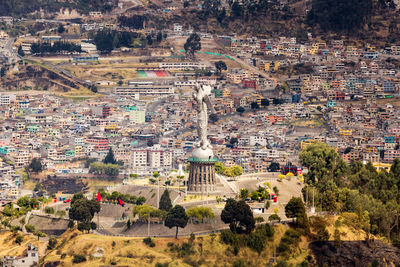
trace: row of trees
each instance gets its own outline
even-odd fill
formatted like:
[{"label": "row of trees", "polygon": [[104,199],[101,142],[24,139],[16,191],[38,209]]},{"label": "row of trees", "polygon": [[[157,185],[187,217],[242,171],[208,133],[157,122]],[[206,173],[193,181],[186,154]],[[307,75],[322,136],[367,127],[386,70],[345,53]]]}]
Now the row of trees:
[{"label": "row of trees", "polygon": [[125,203],[135,204],[138,205],[142,205],[146,202],[146,198],[142,196],[137,197],[133,195],[120,193],[121,192],[113,191],[111,194],[106,192],[104,189],[100,189],[99,192],[101,196],[102,200],[114,202],[118,200],[118,198],[122,200]]},{"label": "row of trees", "polygon": [[119,25],[122,27],[126,27],[134,29],[139,29],[137,30],[143,29],[144,24],[146,20],[146,17],[143,15],[134,15],[129,17],[125,16],[119,16],[118,19]]},{"label": "row of trees", "polygon": [[107,163],[109,164],[107,164],[99,162],[94,162],[90,164],[90,167],[89,172],[98,175],[106,175],[111,177],[115,177],[118,176],[120,168],[120,165],[116,164]]},{"label": "row of trees", "polygon": [[135,206],[133,211],[133,215],[138,216],[140,221],[147,222],[149,226],[148,230],[148,234],[150,234],[150,222],[151,218],[156,218],[160,220],[160,221],[164,221],[164,225],[170,228],[176,227],[176,233],[175,237],[177,238],[178,234],[178,228],[183,228],[187,225],[189,218],[186,213],[184,208],[182,206],[178,205],[175,206],[168,211],[158,209],[146,204],[141,206]]},{"label": "row of trees", "polygon": [[378,172],[371,163],[365,164],[354,161],[349,164],[345,163],[335,149],[323,143],[316,143],[309,146],[300,153],[300,158],[302,162],[303,166],[307,167],[309,171],[305,176],[305,180],[308,186],[303,189],[303,193],[305,198],[310,195],[310,192],[315,191],[315,201],[317,206],[326,211],[333,212],[343,212],[368,213],[370,227],[369,231],[374,234],[380,234],[397,241],[400,231],[398,226],[400,214],[400,160],[396,159],[393,163],[389,172],[382,170]]},{"label": "row of trees", "polygon": [[31,50],[32,54],[46,54],[64,52],[72,53],[75,52],[81,53],[82,52],[81,45],[78,45],[73,43],[61,41],[57,41],[52,44],[48,42],[37,43],[33,43],[31,46]]},{"label": "row of trees", "polygon": [[96,46],[97,50],[103,53],[110,53],[113,49],[123,47],[123,46],[128,47],[132,47],[134,38],[138,37],[138,34],[124,31],[123,32],[112,30],[105,29],[95,33],[93,39]]},{"label": "row of trees", "polygon": [[241,166],[237,165],[236,165],[229,167],[224,166],[223,163],[219,162],[218,161],[215,165],[215,171],[219,174],[224,175],[230,177],[235,177],[239,176],[243,174],[243,169]]}]

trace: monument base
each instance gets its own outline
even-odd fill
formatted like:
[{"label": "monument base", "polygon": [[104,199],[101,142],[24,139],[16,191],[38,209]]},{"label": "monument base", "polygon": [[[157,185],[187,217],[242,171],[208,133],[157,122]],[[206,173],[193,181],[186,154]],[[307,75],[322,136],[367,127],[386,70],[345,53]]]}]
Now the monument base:
[{"label": "monument base", "polygon": [[218,161],[216,158],[204,159],[193,158],[189,158],[190,167],[189,172],[189,177],[187,186],[187,190],[190,192],[202,193],[213,192],[216,190],[215,163]]}]

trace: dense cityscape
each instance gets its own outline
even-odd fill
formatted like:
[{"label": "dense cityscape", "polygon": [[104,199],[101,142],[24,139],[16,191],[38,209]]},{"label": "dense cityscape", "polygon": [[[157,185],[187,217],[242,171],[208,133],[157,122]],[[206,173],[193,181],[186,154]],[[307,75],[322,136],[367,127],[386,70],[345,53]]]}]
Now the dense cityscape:
[{"label": "dense cityscape", "polygon": [[400,37],[399,3],[395,1],[341,1],[328,7],[330,1],[183,1],[137,0],[44,2],[19,0],[13,5],[0,0],[0,266],[396,266],[400,265]]}]

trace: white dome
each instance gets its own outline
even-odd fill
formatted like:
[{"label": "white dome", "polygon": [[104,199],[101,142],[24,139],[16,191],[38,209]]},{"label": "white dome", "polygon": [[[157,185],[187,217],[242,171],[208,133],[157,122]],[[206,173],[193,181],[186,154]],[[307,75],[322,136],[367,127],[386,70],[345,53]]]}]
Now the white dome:
[{"label": "white dome", "polygon": [[209,160],[214,158],[214,156],[213,152],[210,148],[202,149],[201,147],[193,150],[192,153],[193,158],[198,159],[205,160]]}]

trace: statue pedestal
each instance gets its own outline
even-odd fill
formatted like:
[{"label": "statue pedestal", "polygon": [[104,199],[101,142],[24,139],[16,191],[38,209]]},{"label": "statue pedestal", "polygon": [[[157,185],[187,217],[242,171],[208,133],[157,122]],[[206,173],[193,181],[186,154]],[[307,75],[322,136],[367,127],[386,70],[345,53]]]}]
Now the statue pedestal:
[{"label": "statue pedestal", "polygon": [[212,192],[216,190],[215,165],[218,160],[217,158],[213,157],[213,153],[211,149],[206,149],[196,148],[193,152],[193,157],[188,159],[189,163],[190,163],[189,176],[187,187],[188,191],[193,192],[198,192],[205,193]]}]

